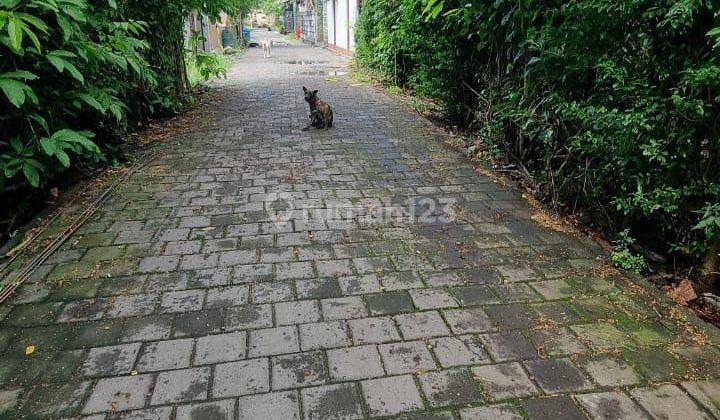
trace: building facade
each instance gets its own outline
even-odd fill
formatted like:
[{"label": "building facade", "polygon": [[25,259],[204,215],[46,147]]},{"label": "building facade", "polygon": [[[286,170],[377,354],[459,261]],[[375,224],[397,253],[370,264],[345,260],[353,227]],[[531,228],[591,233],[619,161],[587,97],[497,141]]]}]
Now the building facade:
[{"label": "building facade", "polygon": [[287,0],[285,4],[283,20],[286,33],[294,33],[299,28],[301,39],[305,42],[315,44],[323,44],[327,41],[326,34],[326,17],[324,0]]},{"label": "building facade", "polygon": [[[237,42],[237,29],[227,14],[222,13],[219,20],[215,21],[211,20],[208,16],[193,10],[188,16],[185,22],[185,36],[186,46],[188,41],[194,34],[198,33],[202,35],[203,39],[198,46],[199,49],[207,52],[222,49],[224,46],[223,32],[232,32],[236,36],[232,38]],[[226,44],[228,38],[225,38]]]},{"label": "building facade", "polygon": [[326,44],[331,48],[343,53],[350,54],[355,50],[355,33],[354,28],[360,9],[360,0],[324,0],[327,19],[326,32]]}]

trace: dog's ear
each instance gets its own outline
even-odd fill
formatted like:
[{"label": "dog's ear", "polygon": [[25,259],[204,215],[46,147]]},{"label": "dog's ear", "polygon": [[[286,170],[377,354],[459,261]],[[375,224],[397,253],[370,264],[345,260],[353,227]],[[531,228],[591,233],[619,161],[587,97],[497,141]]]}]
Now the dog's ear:
[{"label": "dog's ear", "polygon": [[306,92],[307,92],[307,89],[304,85],[303,87],[303,91]]},{"label": "dog's ear", "polygon": [[314,90],[313,93],[313,95],[316,95],[318,92],[318,90]]}]

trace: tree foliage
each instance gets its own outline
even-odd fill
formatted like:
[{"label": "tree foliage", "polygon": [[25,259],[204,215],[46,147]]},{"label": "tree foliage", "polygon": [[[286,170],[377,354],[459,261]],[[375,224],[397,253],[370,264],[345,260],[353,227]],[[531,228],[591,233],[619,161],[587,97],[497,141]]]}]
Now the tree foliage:
[{"label": "tree foliage", "polygon": [[232,12],[255,5],[256,0],[147,0],[140,2],[125,0],[0,0],[0,193],[4,185],[26,182],[35,187],[68,168],[109,161],[117,158],[124,133],[153,116],[177,112],[180,108],[187,85],[184,60],[185,50],[183,43],[184,19],[191,10],[198,10],[215,17],[222,11]]},{"label": "tree foliage", "polygon": [[617,232],[627,229],[645,244],[672,255],[701,258],[709,252],[719,252],[720,234],[717,205],[720,200],[720,17],[716,2],[703,0],[581,0],[569,2],[556,0],[370,0],[364,1],[358,23],[357,62],[422,94],[442,100],[453,120],[474,129],[491,152],[513,159],[534,176],[538,195]]}]

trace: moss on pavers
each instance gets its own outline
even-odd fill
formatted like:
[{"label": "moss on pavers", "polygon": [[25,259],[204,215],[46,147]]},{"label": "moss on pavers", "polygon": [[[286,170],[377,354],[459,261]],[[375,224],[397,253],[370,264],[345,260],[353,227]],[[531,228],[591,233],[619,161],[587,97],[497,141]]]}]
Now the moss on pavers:
[{"label": "moss on pavers", "polygon": [[611,349],[624,348],[633,348],[637,347],[637,343],[629,337],[629,335],[621,331],[613,325],[608,323],[596,323],[592,324],[582,324],[568,327],[575,332],[583,342],[595,351],[606,351]]},{"label": "moss on pavers", "polygon": [[629,350],[622,352],[623,358],[641,374],[647,380],[651,382],[678,381],[688,377],[692,376],[692,371],[688,363],[683,361],[663,348],[656,347],[637,350]]},{"label": "moss on pavers", "polygon": [[53,301],[61,301],[85,299],[95,297],[99,288],[104,279],[83,278],[81,279],[77,279],[69,280],[57,285],[50,294],[48,298]]},{"label": "moss on pavers", "polygon": [[54,302],[52,303],[34,303],[16,306],[10,312],[3,322],[4,325],[16,327],[30,327],[50,324],[58,315],[62,307],[61,303]]}]

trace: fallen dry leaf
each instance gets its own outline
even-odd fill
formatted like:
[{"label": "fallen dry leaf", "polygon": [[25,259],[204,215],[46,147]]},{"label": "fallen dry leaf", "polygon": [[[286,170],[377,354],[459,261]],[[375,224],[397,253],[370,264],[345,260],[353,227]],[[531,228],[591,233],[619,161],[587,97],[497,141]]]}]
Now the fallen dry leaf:
[{"label": "fallen dry leaf", "polygon": [[26,347],[25,352],[26,355],[30,355],[34,353],[35,351],[35,346],[33,345],[31,345]]},{"label": "fallen dry leaf", "polygon": [[681,281],[675,287],[671,289],[668,293],[673,300],[682,305],[687,305],[691,301],[697,298],[697,295],[694,290],[692,284],[689,279],[686,278]]}]

